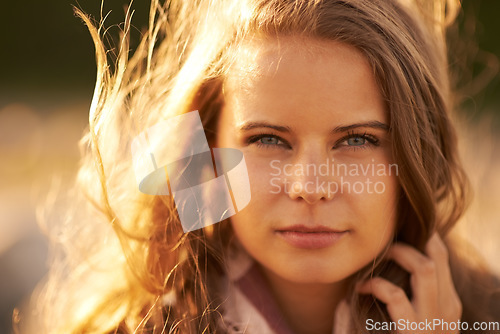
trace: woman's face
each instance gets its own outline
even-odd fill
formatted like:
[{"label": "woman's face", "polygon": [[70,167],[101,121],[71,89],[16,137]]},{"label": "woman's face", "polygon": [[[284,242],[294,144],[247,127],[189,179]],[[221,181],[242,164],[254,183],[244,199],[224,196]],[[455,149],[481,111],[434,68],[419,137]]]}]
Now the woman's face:
[{"label": "woman's face", "polygon": [[250,255],[267,271],[289,281],[307,283],[329,283],[341,281],[371,262],[390,241],[394,230],[398,192],[397,167],[392,159],[387,112],[369,63],[359,50],[339,42],[287,37],[279,40],[264,40],[243,48],[224,86],[225,104],[219,120],[216,146],[236,148],[243,152],[248,170],[251,189],[251,200],[249,205],[230,219],[237,238]]}]

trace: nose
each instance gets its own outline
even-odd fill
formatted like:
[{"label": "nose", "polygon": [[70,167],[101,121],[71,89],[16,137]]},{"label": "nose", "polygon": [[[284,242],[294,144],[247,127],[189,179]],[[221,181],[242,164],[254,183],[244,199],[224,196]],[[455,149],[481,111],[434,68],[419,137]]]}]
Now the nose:
[{"label": "nose", "polygon": [[307,183],[293,182],[289,190],[289,197],[294,200],[303,200],[309,204],[314,204],[323,200],[324,201],[333,199],[333,193],[327,188],[329,187],[327,182],[319,182]]},{"label": "nose", "polygon": [[313,154],[309,153],[299,157],[292,164],[290,176],[285,179],[286,185],[285,189],[289,197],[293,200],[304,201],[309,204],[314,204],[319,202],[333,199],[336,189],[336,182],[330,172],[332,161],[327,155]]}]

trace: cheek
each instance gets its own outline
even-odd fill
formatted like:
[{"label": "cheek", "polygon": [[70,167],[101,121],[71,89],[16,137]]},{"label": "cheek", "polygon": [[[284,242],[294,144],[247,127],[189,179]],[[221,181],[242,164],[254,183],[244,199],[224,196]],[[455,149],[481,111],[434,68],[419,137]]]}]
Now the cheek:
[{"label": "cheek", "polygon": [[256,203],[268,200],[270,197],[279,193],[279,176],[276,176],[276,170],[272,168],[271,163],[269,159],[260,159],[248,154],[245,154],[245,159],[247,166],[252,196],[252,201]]},{"label": "cheek", "polygon": [[245,247],[251,254],[257,248],[261,248],[263,243],[268,243],[270,223],[268,219],[273,208],[272,202],[279,199],[279,194],[277,184],[280,184],[273,179],[277,177],[272,175],[273,171],[268,160],[259,159],[245,153],[245,159],[250,183],[251,199],[249,203],[242,211],[231,217],[231,223],[236,236]]},{"label": "cheek", "polygon": [[382,250],[385,246],[392,238],[396,226],[397,210],[397,200],[399,191],[399,187],[396,177],[378,177],[373,179],[371,191],[358,194],[353,194],[351,199],[357,213],[359,225],[358,230],[363,237],[361,238],[362,242],[366,242],[374,247],[377,246],[378,251]]},{"label": "cheek", "polygon": [[393,175],[377,175],[376,170],[365,175],[361,175],[353,173],[339,177],[340,191],[334,198],[332,202],[335,207],[335,200],[339,203],[344,203],[360,234],[371,234],[378,237],[382,236],[383,232],[387,230],[391,232],[394,228],[395,222],[398,192],[398,184],[397,177]]}]

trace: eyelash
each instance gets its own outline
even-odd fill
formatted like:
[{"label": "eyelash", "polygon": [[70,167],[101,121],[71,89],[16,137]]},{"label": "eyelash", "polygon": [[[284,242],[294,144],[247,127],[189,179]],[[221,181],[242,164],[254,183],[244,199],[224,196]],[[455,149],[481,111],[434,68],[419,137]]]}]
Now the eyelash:
[{"label": "eyelash", "polygon": [[[263,133],[255,135],[251,136],[246,140],[247,144],[253,144],[257,145],[257,147],[261,148],[270,149],[274,148],[277,146],[285,146],[290,149],[290,145],[283,139],[278,136],[272,134],[264,133]],[[277,145],[271,144],[264,144],[260,142],[260,138],[261,140],[263,138],[275,138],[280,141],[284,143],[282,144],[275,144]]]},{"label": "eyelash", "polygon": [[[349,150],[355,151],[359,149],[367,149],[373,146],[378,147],[380,144],[380,140],[376,137],[366,132],[362,133],[353,131],[349,131],[346,136],[343,137],[337,141],[333,148],[345,147]],[[255,144],[258,148],[272,149],[277,147],[275,146],[286,146],[286,148],[290,148],[290,145],[283,139],[276,135],[271,134],[267,133],[262,133],[249,137],[247,140],[247,144]],[[352,145],[339,145],[351,138],[361,138],[367,141],[362,145],[350,146]],[[263,138],[276,138],[277,140],[282,142],[282,144],[264,144],[259,141]]]},{"label": "eyelash", "polygon": [[380,145],[380,140],[376,137],[373,135],[369,134],[366,132],[362,133],[353,131],[349,131],[346,136],[342,138],[336,143],[334,148],[338,147],[340,146],[339,144],[346,141],[351,138],[361,138],[365,140],[366,140],[366,144],[361,145],[357,146],[341,145],[341,146],[345,146],[354,151],[360,149],[367,149],[371,147],[376,147]]}]

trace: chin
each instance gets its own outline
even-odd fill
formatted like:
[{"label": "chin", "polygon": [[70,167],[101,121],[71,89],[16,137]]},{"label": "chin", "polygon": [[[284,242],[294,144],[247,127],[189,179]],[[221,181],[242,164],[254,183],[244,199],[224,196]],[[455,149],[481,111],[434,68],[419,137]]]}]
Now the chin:
[{"label": "chin", "polygon": [[350,273],[343,272],[336,270],[331,270],[336,266],[332,265],[325,266],[325,264],[319,265],[313,265],[309,262],[301,265],[296,265],[290,266],[279,271],[274,271],[276,275],[278,275],[290,282],[306,284],[331,284],[340,282],[351,276]]}]

